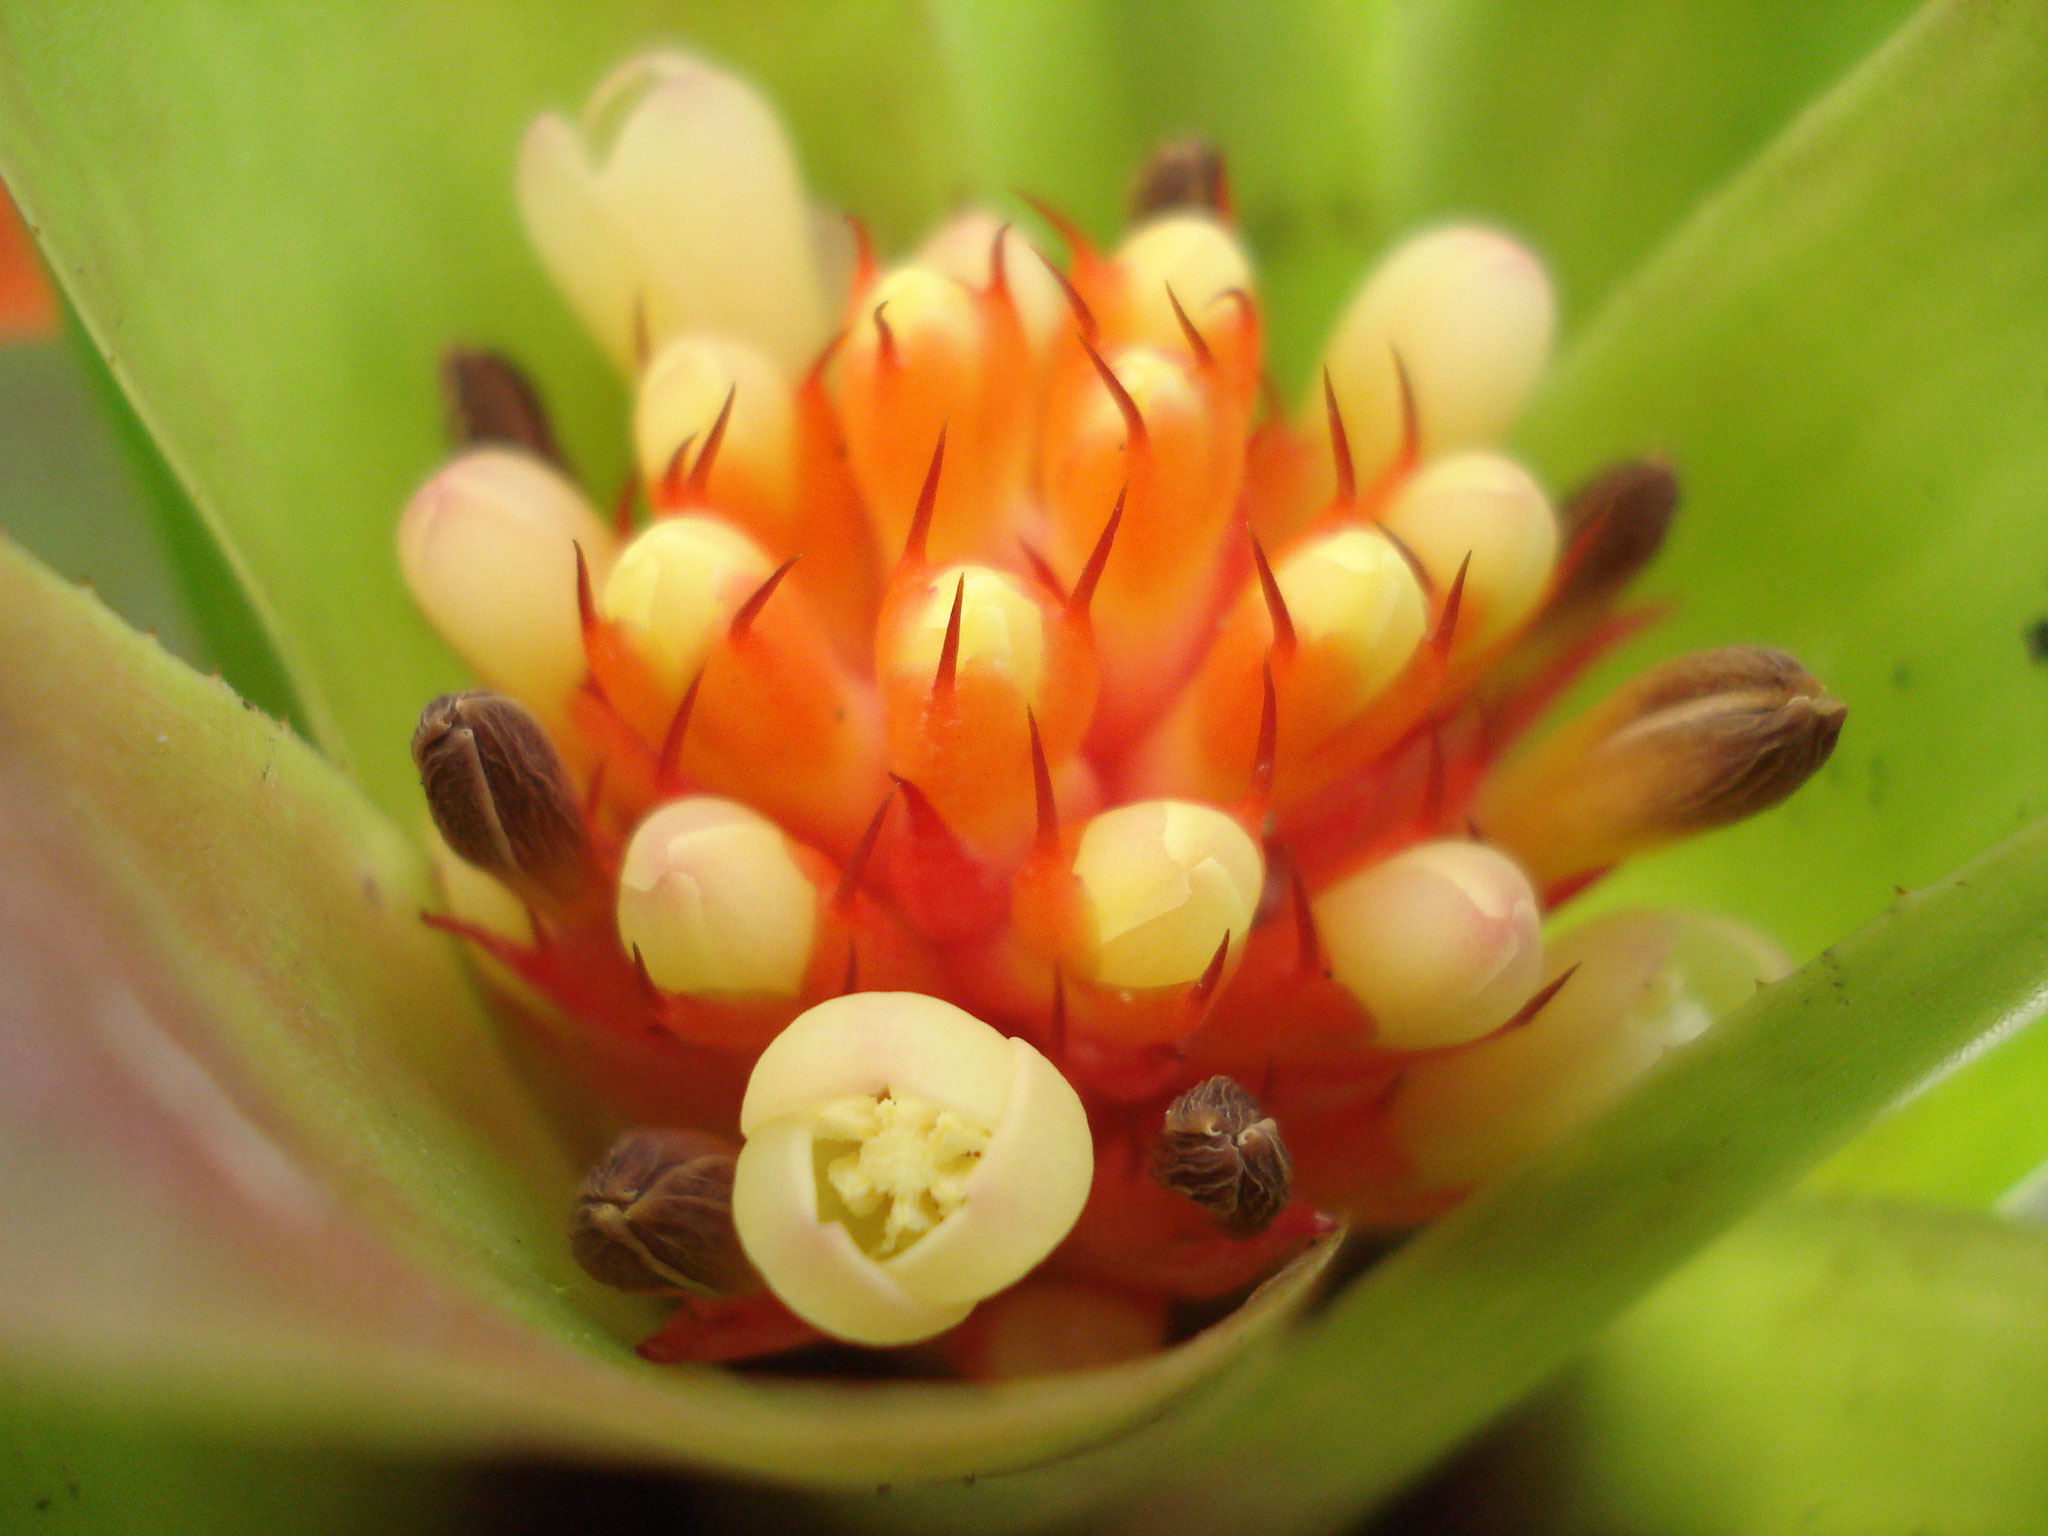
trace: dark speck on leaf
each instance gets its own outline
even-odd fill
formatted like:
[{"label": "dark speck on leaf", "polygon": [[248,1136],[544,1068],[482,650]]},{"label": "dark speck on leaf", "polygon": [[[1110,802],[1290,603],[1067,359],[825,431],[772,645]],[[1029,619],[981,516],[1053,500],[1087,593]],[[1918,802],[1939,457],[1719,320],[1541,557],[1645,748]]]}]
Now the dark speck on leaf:
[{"label": "dark speck on leaf", "polygon": [[1914,680],[1914,668],[1910,661],[1901,659],[1895,663],[1891,675],[1891,681],[1894,688],[1902,691],[1911,686]]},{"label": "dark speck on leaf", "polygon": [[2025,642],[2030,659],[2037,663],[2048,662],[2048,617],[2044,617],[2031,624],[2025,632]]}]

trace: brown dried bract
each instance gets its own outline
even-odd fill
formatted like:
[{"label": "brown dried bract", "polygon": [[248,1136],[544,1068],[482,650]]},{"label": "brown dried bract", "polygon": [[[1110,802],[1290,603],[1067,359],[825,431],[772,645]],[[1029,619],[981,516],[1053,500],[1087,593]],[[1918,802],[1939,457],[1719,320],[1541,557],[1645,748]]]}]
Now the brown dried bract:
[{"label": "brown dried bract", "polygon": [[1675,657],[1644,672],[1520,762],[1511,764],[1483,794],[1477,818],[1488,836],[1522,859],[1540,885],[1608,864],[1683,836],[1732,823],[1780,803],[1830,757],[1847,712],[1791,655],[1764,647],[1732,646]]},{"label": "brown dried bract", "polygon": [[570,1245],[581,1267],[600,1283],[628,1292],[684,1293],[706,1297],[737,1295],[760,1288],[759,1278],[743,1253],[732,1218],[731,1193],[735,1160],[727,1145],[701,1132],[642,1127],[623,1133],[581,1186],[571,1222]]},{"label": "brown dried bract", "polygon": [[1131,223],[1139,223],[1162,214],[1190,210],[1208,212],[1226,220],[1231,216],[1227,172],[1223,152],[1213,143],[1196,135],[1163,142],[1142,164],[1132,186],[1128,204]]},{"label": "brown dried bract", "polygon": [[1669,531],[1680,499],[1679,480],[1667,460],[1649,458],[1616,463],[1570,495],[1559,510],[1567,548],[1558,583],[1547,609],[1551,617],[1597,611],[1610,603],[1658,555]]},{"label": "brown dried bract", "polygon": [[441,368],[448,436],[458,447],[481,443],[504,443],[522,447],[560,466],[562,461],[545,408],[529,378],[510,359],[494,351],[450,347],[443,355]]},{"label": "brown dried bract", "polygon": [[524,707],[502,693],[475,691],[437,697],[423,712],[411,744],[434,823],[451,849],[466,861],[498,876],[528,900],[547,905],[570,902],[586,892],[593,872],[581,812],[560,757],[538,721]]},{"label": "brown dried bract", "polygon": [[1291,1161],[1274,1120],[1263,1116],[1257,1103],[1233,1078],[1218,1075],[1185,1092],[1169,1106],[1153,1152],[1152,1173],[1157,1182],[1199,1204],[1226,1234],[1244,1240],[1265,1231],[1288,1205],[1291,1185]]}]

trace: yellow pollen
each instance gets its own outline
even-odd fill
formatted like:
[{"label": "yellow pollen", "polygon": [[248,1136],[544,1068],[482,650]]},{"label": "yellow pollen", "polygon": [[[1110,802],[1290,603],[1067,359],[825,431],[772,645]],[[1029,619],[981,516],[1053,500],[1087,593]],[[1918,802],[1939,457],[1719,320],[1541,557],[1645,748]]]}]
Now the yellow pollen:
[{"label": "yellow pollen", "polygon": [[[878,1259],[903,1251],[957,1210],[966,1198],[966,1185],[990,1139],[990,1131],[955,1112],[913,1095],[850,1095],[829,1101],[818,1109],[813,1128],[825,1182],[853,1220],[845,1224],[862,1248]],[[852,1148],[825,1161],[832,1148],[848,1143]]]}]

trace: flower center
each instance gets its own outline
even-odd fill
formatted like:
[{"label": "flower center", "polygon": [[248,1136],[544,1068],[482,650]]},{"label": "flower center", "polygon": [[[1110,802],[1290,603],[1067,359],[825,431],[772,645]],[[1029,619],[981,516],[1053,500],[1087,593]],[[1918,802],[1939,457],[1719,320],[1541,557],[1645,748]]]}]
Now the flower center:
[{"label": "flower center", "polygon": [[966,1185],[989,1141],[991,1132],[960,1114],[913,1095],[886,1093],[878,1096],[850,1095],[829,1101],[817,1111],[814,1146],[821,1217],[840,1220],[866,1254],[881,1259],[902,1252],[959,1208],[966,1196]]}]

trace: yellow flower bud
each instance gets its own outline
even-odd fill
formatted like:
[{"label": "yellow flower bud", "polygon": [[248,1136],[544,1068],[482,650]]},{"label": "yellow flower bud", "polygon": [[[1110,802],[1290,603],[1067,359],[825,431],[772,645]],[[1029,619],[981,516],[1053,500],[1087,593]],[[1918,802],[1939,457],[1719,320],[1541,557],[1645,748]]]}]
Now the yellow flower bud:
[{"label": "yellow flower bud", "polygon": [[402,516],[398,536],[400,563],[414,599],[435,629],[483,679],[512,694],[552,723],[586,670],[576,600],[576,549],[579,545],[596,576],[611,564],[613,538],[573,484],[548,463],[522,450],[491,446],[467,451],[437,472],[411,499]]},{"label": "yellow flower bud", "polygon": [[1024,330],[1034,348],[1042,348],[1068,320],[1071,310],[1045,262],[1007,222],[988,210],[969,209],[940,226],[917,253],[916,263],[973,289],[985,288],[992,280],[994,243],[1003,231],[1005,278]]},{"label": "yellow flower bud", "polygon": [[637,394],[633,432],[642,481],[659,501],[672,474],[687,477],[695,467],[730,399],[731,409],[716,451],[705,499],[716,511],[741,518],[765,538],[776,539],[786,532],[794,510],[796,456],[794,407],[789,384],[771,359],[757,347],[717,337],[690,335],[677,338],[659,352],[642,375]]},{"label": "yellow flower bud", "polygon": [[1533,614],[1547,589],[1557,550],[1557,522],[1543,493],[1521,466],[1492,453],[1470,452],[1433,461],[1404,485],[1387,510],[1385,525],[1411,548],[1440,591],[1448,591],[1469,556],[1454,640],[1458,652],[1488,646],[1510,634]]},{"label": "yellow flower bud", "polygon": [[1255,840],[1234,819],[1209,805],[1157,799],[1120,807],[1096,816],[1081,832],[1072,868],[1083,895],[1091,936],[1090,979],[1109,987],[1152,988],[1189,984],[1200,978],[1227,936],[1232,954],[1239,953],[1258,905],[1264,878],[1263,857]]},{"label": "yellow flower bud", "polygon": [[1547,980],[1571,977],[1528,1022],[1473,1049],[1411,1064],[1392,1106],[1395,1129],[1426,1184],[1441,1188],[1475,1185],[1503,1172],[1617,1099],[1668,1051],[1690,1040],[1789,968],[1784,954],[1763,936],[1725,919],[1683,912],[1619,911],[1601,915],[1566,934],[1553,945],[1545,969]]},{"label": "yellow flower bud", "polygon": [[697,515],[658,519],[623,551],[600,597],[600,611],[621,629],[632,647],[670,689],[679,693],[691,680],[737,610],[774,569],[768,556],[746,535],[719,518]]},{"label": "yellow flower bud", "polygon": [[1124,339],[1185,352],[1190,344],[1172,306],[1174,298],[1199,332],[1208,333],[1213,307],[1234,289],[1250,297],[1255,285],[1251,265],[1237,241],[1213,216],[1184,210],[1157,217],[1131,233],[1114,257],[1127,285]]},{"label": "yellow flower bud", "polygon": [[914,1342],[953,1327],[983,1298],[1016,1282],[1048,1255],[1077,1220],[1093,1178],[1093,1148],[1085,1112],[1073,1088],[1039,1052],[938,999],[912,993],[864,993],[838,997],[802,1014],[766,1048],[754,1069],[740,1113],[744,1137],[733,1188],[734,1218],[747,1255],[774,1293],[799,1316],[832,1336],[873,1346]]},{"label": "yellow flower bud", "polygon": [[809,213],[790,146],[774,113],[751,87],[686,55],[659,52],[630,60],[597,87],[579,129],[553,113],[533,124],[519,152],[518,195],[522,217],[543,263],[591,331],[622,369],[644,360],[640,351],[686,329],[727,335],[758,345],[785,371],[805,367],[826,336],[827,313],[812,243]]},{"label": "yellow flower bud", "polygon": [[[1371,274],[1347,307],[1334,330],[1325,361],[1361,479],[1366,479],[1394,458],[1405,427],[1397,355],[1412,387],[1422,448],[1431,453],[1497,441],[1511,427],[1548,361],[1555,325],[1555,304],[1542,266],[1523,246],[1492,230],[1458,225],[1421,235],[1400,247]],[[1328,442],[1320,380],[1303,417],[1321,444]]]},{"label": "yellow flower bud", "polygon": [[788,839],[774,823],[738,802],[703,795],[663,805],[639,826],[627,848],[619,882],[617,917],[621,943],[638,950],[650,980],[665,991],[690,995],[744,993],[794,997],[808,967],[817,930],[819,893],[794,856]]},{"label": "yellow flower bud", "polygon": [[1443,840],[1414,847],[1341,881],[1314,898],[1313,912],[1333,977],[1372,1015],[1379,1043],[1394,1049],[1417,1050],[1458,1044],[1484,1035],[1510,1019],[1534,992],[1542,962],[1539,903],[1526,875],[1506,856],[1482,844]]},{"label": "yellow flower bud", "polygon": [[1409,563],[1385,536],[1373,529],[1346,528],[1295,551],[1282,560],[1274,574],[1298,641],[1304,645],[1326,644],[1348,658],[1354,670],[1348,697],[1320,701],[1333,719],[1346,718],[1380,692],[1406,666],[1424,635],[1426,616],[1421,588]]},{"label": "yellow flower bud", "polygon": [[928,580],[925,595],[899,633],[890,654],[879,659],[884,672],[931,680],[941,660],[957,591],[960,605],[959,635],[954,665],[959,672],[978,665],[1001,673],[1027,703],[1035,700],[1045,661],[1044,611],[1017,578],[990,568],[964,565],[944,568]]}]

